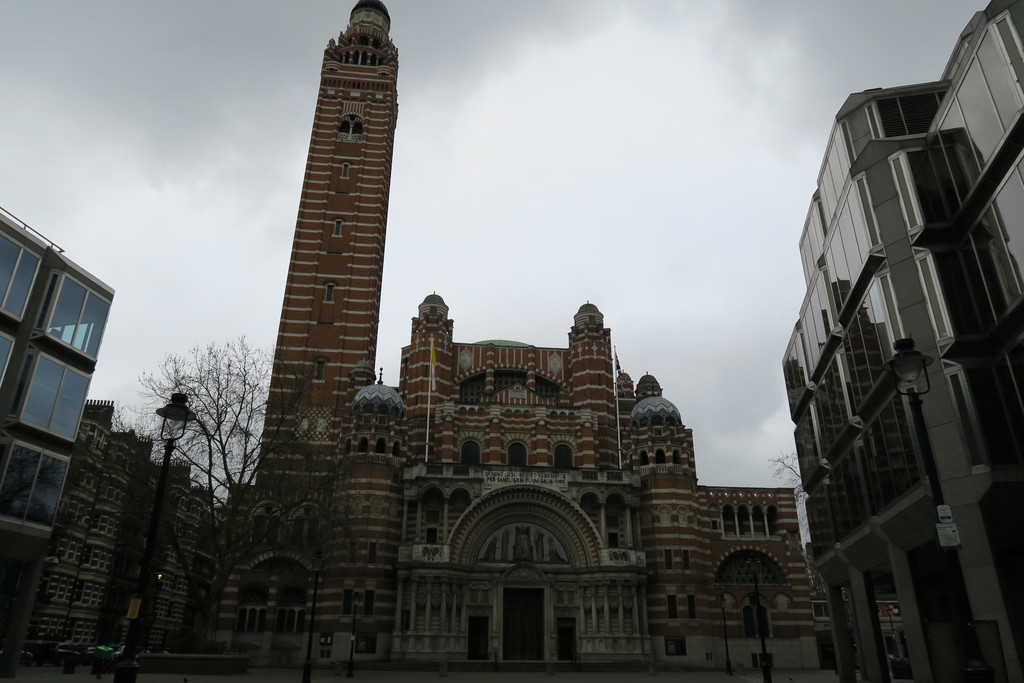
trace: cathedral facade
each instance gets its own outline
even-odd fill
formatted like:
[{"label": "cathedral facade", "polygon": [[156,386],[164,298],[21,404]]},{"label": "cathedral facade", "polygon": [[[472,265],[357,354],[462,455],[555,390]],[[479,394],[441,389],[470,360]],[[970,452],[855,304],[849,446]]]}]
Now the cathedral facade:
[{"label": "cathedral facade", "polygon": [[[789,489],[698,486],[692,433],[653,375],[635,382],[617,369],[602,312],[589,302],[567,317],[567,345],[551,348],[504,340],[459,343],[446,301],[435,293],[425,296],[412,319],[410,341],[402,350],[399,386],[385,386],[374,373],[394,131],[397,118],[397,51],[389,36],[391,17],[381,1],[358,0],[346,28],[326,49],[276,351],[274,392],[286,391],[284,378],[298,366],[307,373],[294,419],[295,438],[305,456],[275,456],[264,476],[265,515],[282,514],[255,553],[239,566],[221,602],[217,638],[231,649],[249,652],[256,663],[279,664],[301,662],[311,627],[316,663],[369,660],[624,661],[669,663],[704,668],[761,664],[763,634],[770,663],[779,667],[817,667],[808,583],[793,492]],[[280,510],[269,494],[300,471],[307,477],[337,477],[329,493]]]}]

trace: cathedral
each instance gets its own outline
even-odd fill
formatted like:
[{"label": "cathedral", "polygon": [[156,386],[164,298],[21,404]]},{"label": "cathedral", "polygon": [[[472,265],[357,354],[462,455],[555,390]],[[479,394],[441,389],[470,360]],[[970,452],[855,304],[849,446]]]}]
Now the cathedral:
[{"label": "cathedral", "polygon": [[[510,340],[458,341],[448,305],[438,293],[418,293],[408,346],[401,349],[399,386],[386,386],[374,373],[397,102],[398,53],[389,35],[391,18],[380,0],[357,0],[347,28],[327,42],[276,347],[273,392],[288,391],[284,377],[300,366],[307,374],[291,420],[306,457],[273,455],[257,488],[275,530],[235,572],[220,605],[216,638],[231,650],[249,652],[254,664],[295,664],[303,659],[310,628],[315,636],[314,662],[505,660],[632,663],[714,669],[736,666],[817,667],[819,660],[794,496],[791,489],[699,486],[691,431],[652,374],[635,381],[618,369],[602,312],[589,301],[566,315],[567,344],[553,349]],[[329,496],[315,496],[286,508],[271,501],[300,470],[309,475],[342,471]]]}]

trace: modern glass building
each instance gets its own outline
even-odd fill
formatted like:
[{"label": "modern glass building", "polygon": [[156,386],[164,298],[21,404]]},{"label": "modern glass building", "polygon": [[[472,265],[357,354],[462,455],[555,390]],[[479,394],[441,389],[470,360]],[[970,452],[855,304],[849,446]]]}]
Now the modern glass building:
[{"label": "modern glass building", "polygon": [[[799,244],[807,290],[783,363],[811,529],[814,562],[826,580],[841,678],[851,681],[856,657],[862,674],[874,681],[889,679],[887,655],[909,655],[916,681],[958,680],[965,653],[956,596],[954,552],[958,553],[983,655],[998,680],[1022,681],[1020,653],[1024,648],[1024,448],[1024,234],[1024,117],[1024,52],[1021,47],[1024,2],[996,1],[970,19],[938,81],[851,94],[837,114]],[[942,492],[960,536],[960,550],[939,549],[934,505],[922,455],[929,444],[916,440],[912,415],[886,368],[895,340],[910,337],[934,362],[927,369],[930,390],[923,398],[923,414]],[[900,638],[882,639],[875,595],[896,593],[903,613]]]},{"label": "modern glass building", "polygon": [[0,413],[5,417],[0,437],[0,650],[0,677],[12,677],[35,596],[35,587],[45,562],[48,542],[114,291],[68,259],[61,249],[6,212],[0,209]]}]

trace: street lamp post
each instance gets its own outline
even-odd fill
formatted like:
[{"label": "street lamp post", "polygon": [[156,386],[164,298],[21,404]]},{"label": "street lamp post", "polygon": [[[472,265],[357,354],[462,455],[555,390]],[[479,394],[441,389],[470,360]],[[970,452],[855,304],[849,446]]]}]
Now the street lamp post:
[{"label": "street lamp post", "polygon": [[350,638],[350,654],[347,666],[346,677],[351,679],[354,675],[353,667],[356,641],[357,616],[359,603],[359,595],[358,591],[353,591],[352,602],[352,632]]},{"label": "street lamp post", "polygon": [[303,673],[301,683],[310,683],[311,679],[313,641],[315,624],[315,619],[318,591],[319,576],[324,564],[323,551],[317,551],[313,562],[314,574],[314,581],[312,601],[309,624],[309,628],[306,657],[303,667]]},{"label": "street lamp post", "polygon": [[[930,391],[930,380],[925,369],[935,360],[916,351],[914,339],[895,340],[893,347],[895,352],[893,358],[886,363],[894,381],[898,393],[908,398],[916,440],[933,501],[936,506],[936,519],[939,523],[939,506],[944,506],[944,498],[930,439],[923,413],[921,395]],[[961,670],[964,681],[984,683],[994,681],[994,670],[983,658],[974,622],[974,618],[958,552],[955,548],[948,551],[951,568],[949,575],[950,587],[958,613],[957,618],[965,632],[966,658]],[[918,390],[918,382],[924,377],[924,390]]]},{"label": "street lamp post", "polygon": [[731,662],[728,638],[728,633],[726,619],[725,604],[726,600],[724,595],[719,597],[719,599],[722,615],[722,619],[725,653],[725,659],[726,673],[731,676],[733,674]]},{"label": "street lamp post", "polygon": [[187,407],[188,397],[183,393],[174,393],[166,406],[157,410],[156,414],[162,418],[160,437],[164,442],[164,453],[154,493],[150,522],[139,570],[135,592],[129,608],[129,624],[122,656],[115,670],[113,683],[136,683],[139,667],[137,653],[143,622],[142,614],[147,607],[145,597],[151,577],[151,567],[158,538],[159,526],[170,461],[177,440],[184,435],[188,421],[196,417]]},{"label": "street lamp post", "polygon": [[755,605],[754,614],[755,622],[760,639],[761,651],[761,666],[763,678],[763,683],[772,683],[772,679],[771,668],[768,662],[768,658],[765,635],[766,623],[763,623],[761,617],[761,606],[759,588],[759,575],[762,564],[760,560],[753,560],[752,563],[754,581],[755,597]]}]

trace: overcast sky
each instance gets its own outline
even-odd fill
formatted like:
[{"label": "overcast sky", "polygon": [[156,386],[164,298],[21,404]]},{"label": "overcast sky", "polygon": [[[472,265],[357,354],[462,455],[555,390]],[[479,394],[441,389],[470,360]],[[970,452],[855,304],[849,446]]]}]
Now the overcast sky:
[{"label": "overcast sky", "polygon": [[[650,371],[693,431],[701,484],[773,485],[768,459],[794,448],[780,365],[804,292],[797,244],[835,113],[850,92],[938,79],[961,30],[983,3],[946,0],[860,0],[856,2],[607,0],[389,0],[393,38],[400,52],[398,119],[377,364],[389,384],[397,384],[400,356],[420,301],[434,290],[446,299],[458,342],[505,338],[542,346],[566,346],[573,315],[588,300],[602,309],[624,370],[635,379]],[[245,335],[252,344],[271,346],[275,340],[323,49],[345,27],[354,0],[200,0],[150,1],[10,0],[4,4],[0,46],[0,205],[62,247],[71,258],[117,290],[89,398],[138,403],[138,377],[166,354]]]}]

